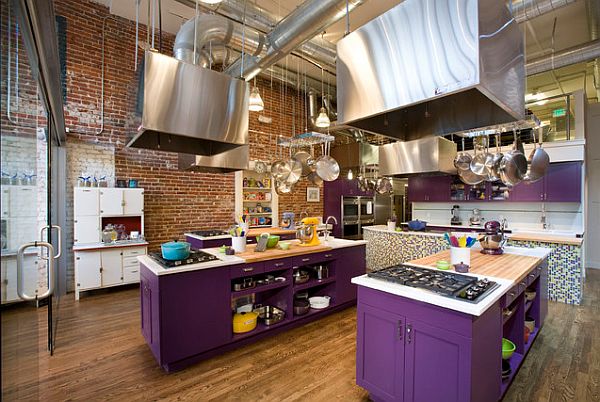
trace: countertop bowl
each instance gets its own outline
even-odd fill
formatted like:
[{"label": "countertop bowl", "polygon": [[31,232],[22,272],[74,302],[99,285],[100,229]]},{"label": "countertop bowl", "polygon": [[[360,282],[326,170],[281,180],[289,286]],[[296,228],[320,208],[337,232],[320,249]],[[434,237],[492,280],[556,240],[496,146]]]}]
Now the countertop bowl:
[{"label": "countertop bowl", "polygon": [[534,291],[525,291],[525,297],[527,301],[532,301],[536,296],[536,292]]},{"label": "countertop bowl", "polygon": [[505,338],[502,338],[502,359],[509,359],[513,354],[516,348],[516,345],[511,341]]},{"label": "countertop bowl", "polygon": [[[280,239],[280,236],[274,235],[269,235],[269,236],[266,247],[269,248],[274,248],[278,243]],[[260,236],[256,236],[256,240],[258,244],[260,237]]]},{"label": "countertop bowl", "polygon": [[423,230],[426,228],[427,224],[427,222],[418,220],[413,220],[415,221],[410,221],[408,222],[408,226],[410,230],[418,231]]}]

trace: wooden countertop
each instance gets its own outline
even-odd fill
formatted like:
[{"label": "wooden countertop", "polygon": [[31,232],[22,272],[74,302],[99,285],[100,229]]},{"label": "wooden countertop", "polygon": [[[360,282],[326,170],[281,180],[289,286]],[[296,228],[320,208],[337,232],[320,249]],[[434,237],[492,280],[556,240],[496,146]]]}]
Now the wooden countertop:
[{"label": "wooden countertop", "polygon": [[[471,249],[471,265],[469,273],[486,276],[491,276],[510,280],[517,283],[523,280],[532,269],[539,265],[542,259],[537,257],[519,255],[515,254],[489,255],[480,253],[478,249]],[[416,260],[409,261],[408,264],[422,265],[432,267],[436,267],[436,261],[441,260],[450,261],[450,250],[445,250],[436,254]],[[451,268],[452,272],[455,269]]]},{"label": "wooden countertop", "polygon": [[294,230],[284,229],[277,227],[272,227],[270,228],[259,228],[249,229],[247,236],[250,237],[258,236],[262,234],[263,233],[268,233],[272,235],[295,235],[296,231]]},{"label": "wooden countertop", "polygon": [[254,252],[256,245],[248,245],[245,252],[241,253],[236,253],[235,256],[242,258],[248,263],[258,262],[267,260],[283,258],[300,255],[322,252],[332,250],[332,247],[321,244],[316,246],[300,246],[300,240],[291,240],[289,250],[282,250],[277,247],[261,252]]},{"label": "wooden countertop", "polygon": [[564,236],[556,235],[551,235],[531,233],[515,233],[507,236],[512,240],[535,241],[550,243],[554,243],[580,246],[583,242],[583,238],[576,238]]}]

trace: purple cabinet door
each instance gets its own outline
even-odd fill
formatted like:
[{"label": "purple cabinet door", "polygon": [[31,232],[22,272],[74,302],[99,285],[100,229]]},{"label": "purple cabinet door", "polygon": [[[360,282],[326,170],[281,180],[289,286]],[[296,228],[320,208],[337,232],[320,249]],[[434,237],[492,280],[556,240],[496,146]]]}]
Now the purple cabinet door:
[{"label": "purple cabinet door", "polygon": [[370,392],[372,399],[378,399],[392,401],[399,401],[403,399],[404,389],[404,317],[399,315],[363,304],[359,304],[357,311],[357,357],[356,378],[357,384]]},{"label": "purple cabinet door", "polygon": [[541,179],[536,182],[530,183],[521,183],[514,186],[510,193],[510,201],[525,202],[542,201],[544,197],[544,179]]},{"label": "purple cabinet door", "polygon": [[408,202],[447,202],[451,201],[451,190],[452,176],[432,176],[430,177],[410,177],[408,180]]},{"label": "purple cabinet door", "polygon": [[420,321],[407,318],[405,334],[405,385],[404,401],[446,401],[470,401],[470,380],[471,340],[453,332],[432,326]]},{"label": "purple cabinet door", "polygon": [[551,163],[544,179],[545,185],[544,200],[551,202],[581,202],[582,184],[582,168],[580,162]]},{"label": "purple cabinet door", "polygon": [[146,340],[148,344],[153,345],[152,330],[152,292],[150,286],[148,282],[145,278],[141,277],[140,284],[140,290],[141,316],[142,334]]},{"label": "purple cabinet door", "polygon": [[337,220],[339,224],[333,226],[333,235],[340,238],[342,234],[341,207],[341,198],[343,183],[342,179],[338,179],[332,182],[324,182],[324,216],[334,216]]},{"label": "purple cabinet door", "polygon": [[229,268],[216,268],[169,275],[160,276],[161,322],[161,346],[162,364],[170,363],[223,345],[231,340],[232,334],[232,316],[230,308],[230,289]]},{"label": "purple cabinet door", "polygon": [[427,201],[428,192],[425,177],[409,177],[408,182],[408,202],[418,202]]},{"label": "purple cabinet door", "polygon": [[357,296],[357,291],[356,286],[350,282],[352,278],[366,273],[365,246],[358,246],[341,249],[341,256],[335,261],[336,279],[336,304],[344,303],[355,300]]}]

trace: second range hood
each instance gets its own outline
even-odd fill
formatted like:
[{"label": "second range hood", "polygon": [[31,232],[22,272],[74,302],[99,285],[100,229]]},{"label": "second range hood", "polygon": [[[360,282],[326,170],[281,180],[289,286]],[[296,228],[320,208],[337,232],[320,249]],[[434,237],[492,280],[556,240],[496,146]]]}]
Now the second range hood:
[{"label": "second range hood", "polygon": [[224,74],[192,64],[186,63],[153,51],[146,51],[145,56],[145,64],[142,82],[140,89],[143,93],[143,106],[141,122],[138,130],[126,146],[205,156],[217,155],[248,144],[248,102],[249,92],[247,83]]},{"label": "second range hood", "polygon": [[431,136],[431,137],[410,141],[401,141],[379,146],[379,166],[380,174],[384,176],[407,177],[414,175],[456,174],[457,170],[454,166],[454,159],[456,155],[456,145],[454,142],[438,136]]},{"label": "second range hood", "polygon": [[338,122],[401,140],[411,140],[433,135],[439,135],[522,119],[524,115],[524,92],[525,78],[523,41],[521,31],[503,1],[493,0],[407,0],[338,41],[337,82]]}]

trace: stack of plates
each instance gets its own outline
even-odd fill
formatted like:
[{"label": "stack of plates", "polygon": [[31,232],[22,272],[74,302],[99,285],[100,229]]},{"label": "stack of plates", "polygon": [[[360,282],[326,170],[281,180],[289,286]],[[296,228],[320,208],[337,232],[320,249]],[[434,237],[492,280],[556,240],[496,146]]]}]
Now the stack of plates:
[{"label": "stack of plates", "polygon": [[310,304],[310,307],[316,309],[322,309],[328,307],[330,303],[330,297],[328,296],[314,296],[316,297],[311,297],[308,299]]}]

